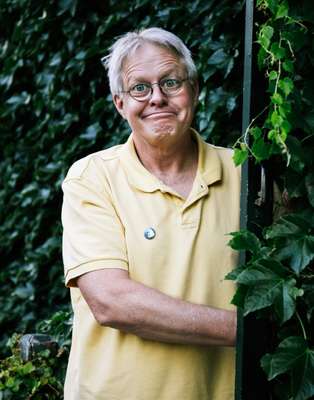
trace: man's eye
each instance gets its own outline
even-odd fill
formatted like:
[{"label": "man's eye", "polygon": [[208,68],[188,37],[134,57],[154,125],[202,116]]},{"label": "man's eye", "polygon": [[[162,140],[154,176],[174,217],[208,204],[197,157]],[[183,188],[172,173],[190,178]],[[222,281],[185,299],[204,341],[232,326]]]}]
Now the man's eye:
[{"label": "man's eye", "polygon": [[176,79],[172,78],[171,79],[167,79],[162,82],[162,85],[166,88],[174,88],[178,87],[178,86],[180,83],[181,82]]},{"label": "man's eye", "polygon": [[131,90],[134,92],[142,92],[147,91],[148,87],[146,84],[140,83],[138,84],[137,84],[134,86],[133,86]]}]

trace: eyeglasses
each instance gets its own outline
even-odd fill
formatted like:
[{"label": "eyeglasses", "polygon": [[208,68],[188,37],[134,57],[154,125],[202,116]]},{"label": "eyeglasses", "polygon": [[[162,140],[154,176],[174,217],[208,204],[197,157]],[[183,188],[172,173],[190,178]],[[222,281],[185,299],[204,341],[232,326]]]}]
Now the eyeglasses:
[{"label": "eyeglasses", "polygon": [[138,83],[130,88],[128,91],[122,91],[122,93],[127,93],[133,98],[138,101],[145,101],[149,99],[153,93],[153,86],[158,85],[162,93],[167,96],[173,96],[179,93],[182,87],[183,83],[190,79],[163,78],[159,82],[153,83]]}]

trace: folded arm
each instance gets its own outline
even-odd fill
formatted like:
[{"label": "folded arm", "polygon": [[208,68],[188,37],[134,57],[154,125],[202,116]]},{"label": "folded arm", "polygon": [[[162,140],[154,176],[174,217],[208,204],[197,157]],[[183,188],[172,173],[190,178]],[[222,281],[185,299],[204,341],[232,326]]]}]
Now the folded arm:
[{"label": "folded arm", "polygon": [[137,335],[141,338],[171,343],[231,346],[235,345],[236,333],[236,312],[229,311],[196,304],[174,298],[144,285],[129,278],[128,272],[120,269],[103,269],[84,274],[77,279],[77,284],[92,312],[99,324]]}]

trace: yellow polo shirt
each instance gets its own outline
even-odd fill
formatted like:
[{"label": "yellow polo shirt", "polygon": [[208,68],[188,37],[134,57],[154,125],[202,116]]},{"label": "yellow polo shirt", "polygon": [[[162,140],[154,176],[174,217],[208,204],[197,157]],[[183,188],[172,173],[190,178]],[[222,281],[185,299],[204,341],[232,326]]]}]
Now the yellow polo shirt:
[{"label": "yellow polo shirt", "polygon": [[71,298],[74,311],[73,338],[65,385],[65,400],[234,400],[234,388],[235,352],[233,348],[205,346],[168,344],[147,340],[98,324],[78,289],[73,283],[73,279],[87,272],[107,268],[120,268],[128,271],[131,278],[171,296],[192,302],[231,310],[230,302],[234,291],[232,283],[223,279],[236,263],[236,254],[227,245],[229,238],[227,234],[239,229],[240,172],[233,164],[231,150],[206,144],[196,132],[191,131],[197,141],[199,154],[197,174],[189,197],[185,200],[146,170],[137,157],[131,136],[125,144],[95,153],[76,162],[70,169],[63,183],[64,197],[62,216],[64,229],[63,250],[66,284],[71,287]]}]

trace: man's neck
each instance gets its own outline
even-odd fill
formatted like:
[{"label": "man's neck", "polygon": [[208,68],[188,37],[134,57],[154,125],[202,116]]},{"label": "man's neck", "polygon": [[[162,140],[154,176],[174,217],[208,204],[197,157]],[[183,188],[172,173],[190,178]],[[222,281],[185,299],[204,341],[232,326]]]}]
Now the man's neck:
[{"label": "man's neck", "polygon": [[148,143],[139,142],[133,137],[135,149],[139,159],[143,166],[153,175],[165,184],[177,191],[182,197],[186,198],[190,192],[193,184],[197,169],[198,159],[198,150],[196,141],[192,137],[191,135],[187,135],[180,143],[177,142],[172,144],[153,146]]},{"label": "man's neck", "polygon": [[197,166],[198,153],[196,140],[195,142],[191,135],[186,135],[186,137],[182,138],[181,142],[152,145],[146,142],[140,141],[133,137],[134,146],[139,159],[143,166],[154,175],[157,174],[177,175],[193,168],[193,166]]}]

